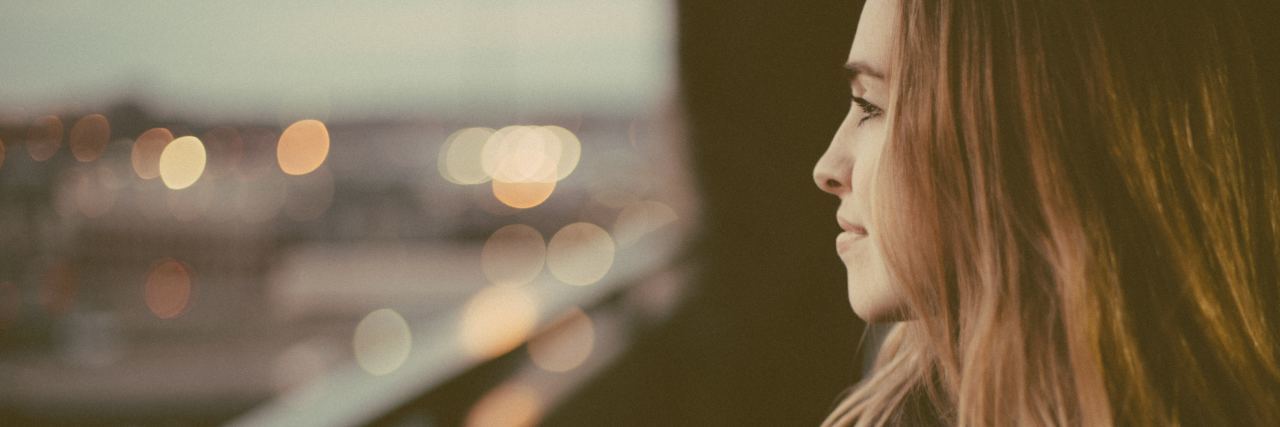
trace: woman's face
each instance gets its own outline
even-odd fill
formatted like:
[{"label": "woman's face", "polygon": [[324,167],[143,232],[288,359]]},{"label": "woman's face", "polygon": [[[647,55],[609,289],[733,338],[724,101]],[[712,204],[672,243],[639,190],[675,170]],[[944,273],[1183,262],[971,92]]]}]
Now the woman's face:
[{"label": "woman's face", "polygon": [[903,306],[902,299],[887,279],[887,271],[879,246],[877,228],[869,222],[873,201],[872,183],[888,133],[887,117],[884,113],[889,107],[888,81],[893,71],[890,67],[893,37],[897,30],[898,0],[868,0],[863,9],[848,58],[849,82],[852,100],[850,110],[814,170],[814,180],[822,190],[838,197],[840,203],[835,217],[842,230],[835,239],[837,252],[847,269],[848,297],[855,314],[867,321],[890,320]]}]

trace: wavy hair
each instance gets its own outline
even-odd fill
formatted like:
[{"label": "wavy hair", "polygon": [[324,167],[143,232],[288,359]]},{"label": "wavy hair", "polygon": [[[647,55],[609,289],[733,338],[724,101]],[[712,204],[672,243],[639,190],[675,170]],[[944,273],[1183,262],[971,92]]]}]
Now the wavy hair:
[{"label": "wavy hair", "polygon": [[954,425],[1280,425],[1280,180],[1277,142],[1260,96],[1253,48],[1236,2],[1103,0],[902,0],[889,111],[891,131],[881,161],[877,187],[895,189],[876,193],[874,218],[891,279],[905,297],[909,320],[896,325],[887,336],[870,375],[839,401],[825,425],[872,425],[914,423],[927,418]]}]

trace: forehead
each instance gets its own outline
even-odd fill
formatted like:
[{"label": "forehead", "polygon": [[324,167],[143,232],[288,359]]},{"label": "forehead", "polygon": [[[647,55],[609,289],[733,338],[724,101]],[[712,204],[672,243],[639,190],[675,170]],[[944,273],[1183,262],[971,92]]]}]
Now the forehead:
[{"label": "forehead", "polygon": [[857,27],[857,31],[850,50],[848,59],[848,63],[863,63],[873,68],[887,72],[891,57],[892,47],[898,24],[898,0],[868,0],[864,6]]}]

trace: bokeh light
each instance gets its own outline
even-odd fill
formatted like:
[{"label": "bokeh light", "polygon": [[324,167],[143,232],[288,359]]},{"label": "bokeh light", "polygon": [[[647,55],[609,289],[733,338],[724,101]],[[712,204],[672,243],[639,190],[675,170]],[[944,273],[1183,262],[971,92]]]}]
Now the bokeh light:
[{"label": "bokeh light", "polygon": [[482,167],[482,151],[486,142],[494,133],[494,129],[479,127],[461,129],[448,137],[441,148],[438,159],[438,168],[442,177],[453,183],[463,185],[481,184],[489,180],[489,176]]},{"label": "bokeh light", "polygon": [[534,228],[521,224],[512,224],[500,228],[489,237],[482,249],[481,258],[482,267],[485,275],[492,284],[523,284],[531,281],[543,270],[547,249],[543,236]]},{"label": "bokeh light", "polygon": [[580,309],[575,307],[549,330],[528,343],[527,349],[531,359],[536,366],[551,372],[567,372],[581,365],[590,355],[594,347],[595,335],[594,326],[589,316]]},{"label": "bokeh light", "polygon": [[194,136],[185,136],[176,139],[166,145],[161,154],[158,166],[158,170],[162,180],[167,187],[174,190],[180,190],[191,186],[201,177],[206,165],[206,153],[202,142]]},{"label": "bokeh light", "polygon": [[581,155],[581,143],[578,137],[569,130],[559,126],[552,125],[543,127],[558,138],[560,149],[560,157],[557,163],[557,179],[562,180],[566,178],[575,170]]},{"label": "bokeh light", "polygon": [[298,121],[289,126],[281,135],[277,147],[277,160],[282,171],[290,175],[305,175],[319,168],[326,160],[330,147],[330,136],[326,127],[321,121],[308,119]]},{"label": "bokeh light", "polygon": [[[662,40],[671,39],[670,6],[618,14],[592,7],[594,18],[632,17],[617,25],[590,18],[580,29],[604,29],[608,53],[639,51],[644,61],[615,61],[596,52],[600,40],[567,29],[565,7],[451,4],[412,8],[416,26],[386,25],[404,7],[360,5],[341,0],[339,7],[131,7],[31,7],[59,24],[51,44],[8,58],[24,70],[49,70],[50,78],[12,78],[26,95],[7,100],[24,114],[0,113],[0,192],[11,202],[0,215],[0,236],[11,253],[0,273],[0,324],[20,329],[0,332],[0,377],[14,376],[16,386],[1,410],[34,423],[102,419],[156,419],[179,416],[193,423],[269,420],[294,391],[327,403],[326,394],[399,384],[412,375],[435,383],[488,366],[472,358],[501,355],[499,370],[530,381],[497,389],[510,378],[487,378],[445,412],[421,411],[426,423],[538,424],[573,387],[558,372],[587,375],[610,354],[612,317],[592,306],[601,297],[624,303],[605,289],[632,267],[607,243],[607,262],[550,269],[550,240],[572,251],[591,244],[560,227],[583,220],[600,226],[608,243],[618,209],[590,209],[590,183],[618,173],[599,165],[601,151],[624,145],[630,117],[660,114],[671,82],[647,62],[670,62]],[[446,50],[402,73],[367,59],[404,63],[405,55],[385,55],[402,36]],[[343,19],[309,20],[317,10],[371,24],[372,32],[343,34]],[[636,72],[639,84],[607,84],[583,71]],[[422,82],[398,85],[421,93],[408,99],[386,91],[386,82],[426,76]],[[479,37],[424,37],[406,29],[459,30]],[[517,61],[495,74],[489,60],[516,47]],[[246,34],[233,23],[278,30],[283,39]],[[66,61],[67,45],[108,61]],[[312,73],[283,72],[272,63],[311,64]],[[493,409],[468,418],[468,411],[483,395]],[[111,353],[110,363],[84,363],[93,352]],[[302,410],[302,425],[324,412]],[[519,82],[494,86],[509,71]],[[170,66],[173,79],[157,74],[157,65]],[[90,74],[63,83],[68,71]],[[351,72],[370,65],[385,72]],[[160,50],[134,45],[158,41]],[[97,40],[108,49],[88,49]]]},{"label": "bokeh light", "polygon": [[519,286],[505,285],[497,285],[483,288],[466,303],[461,320],[459,337],[463,348],[469,355],[480,358],[496,357],[517,347],[526,339],[534,329],[537,318],[536,304],[532,296]]},{"label": "bokeh light", "polygon": [[398,369],[408,358],[412,344],[410,328],[404,318],[397,312],[391,309],[383,308],[374,311],[365,316],[356,327],[353,338],[353,347],[357,364],[368,373],[379,376],[388,374]]},{"label": "bokeh light", "polygon": [[670,206],[656,201],[641,201],[629,205],[620,212],[612,228],[614,236],[619,246],[627,246],[633,244],[642,237],[677,221],[679,217]]},{"label": "bokeh light", "polygon": [[45,161],[53,157],[61,147],[64,131],[62,122],[57,116],[48,115],[37,118],[27,132],[26,148],[29,155],[34,161]]},{"label": "bokeh light", "polygon": [[174,138],[172,132],[165,128],[153,128],[143,132],[137,137],[131,151],[131,160],[134,171],[138,177],[147,180],[159,177],[159,165],[161,155],[164,149]]},{"label": "bokeh light", "polygon": [[555,190],[557,181],[568,176],[576,166],[580,155],[580,144],[577,138],[566,129],[556,126],[509,126],[499,130],[487,139],[481,151],[481,165],[485,174],[492,178],[492,189],[494,197],[505,205],[519,209],[528,209],[538,206],[547,200]]},{"label": "bokeh light", "polygon": [[516,126],[505,127],[495,131],[485,128],[469,128],[458,131],[447,140],[441,150],[439,165],[442,175],[451,182],[462,184],[476,184],[491,180],[492,195],[504,205],[518,209],[528,209],[541,205],[554,193],[557,181],[565,178],[575,169],[580,157],[580,142],[572,132],[559,126]]},{"label": "bokeh light", "polygon": [[480,148],[479,166],[488,179],[492,179],[495,169],[501,159],[500,156],[508,155],[501,148],[510,145],[508,135],[524,126],[506,126],[496,130],[491,134],[486,139]]},{"label": "bokeh light", "polygon": [[510,207],[520,209],[528,209],[538,206],[548,199],[554,191],[556,184],[554,180],[543,182],[508,182],[494,179],[492,183],[492,189],[495,198]]},{"label": "bokeh light", "polygon": [[155,316],[161,319],[173,319],[185,312],[188,306],[192,292],[192,282],[190,269],[182,262],[169,258],[164,258],[155,263],[149,271],[144,286],[144,297],[146,305]]},{"label": "bokeh light", "polygon": [[534,388],[520,383],[508,383],[499,386],[486,394],[474,405],[468,414],[466,422],[466,427],[517,427],[532,426],[537,424],[542,415],[543,403]]},{"label": "bokeh light", "polygon": [[561,155],[561,144],[556,134],[541,126],[508,126],[493,134],[484,144],[481,154],[481,164],[483,169],[493,180],[514,183],[545,182],[555,182],[557,175],[557,168]]},{"label": "bokeh light", "polygon": [[111,135],[111,129],[108,119],[100,114],[91,114],[81,118],[72,126],[69,136],[69,147],[76,160],[82,162],[90,162],[98,159],[105,149]]},{"label": "bokeh light", "polygon": [[552,237],[547,248],[547,267],[556,278],[566,283],[576,285],[588,285],[597,282],[607,274],[613,263],[616,248],[613,240],[606,231],[591,223],[580,222],[565,226]]}]

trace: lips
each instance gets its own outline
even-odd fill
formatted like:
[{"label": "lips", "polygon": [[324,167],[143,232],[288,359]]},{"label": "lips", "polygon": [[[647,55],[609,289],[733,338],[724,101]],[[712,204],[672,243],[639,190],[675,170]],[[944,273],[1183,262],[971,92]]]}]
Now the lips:
[{"label": "lips", "polygon": [[838,254],[843,254],[849,251],[852,246],[866,237],[865,235],[861,235],[851,232],[844,232],[837,235],[836,239],[836,246]]},{"label": "lips", "polygon": [[846,232],[856,234],[862,236],[866,236],[868,233],[867,229],[862,225],[838,216],[837,217],[837,221],[841,229]]},{"label": "lips", "polygon": [[843,232],[836,236],[836,244],[837,252],[842,255],[847,252],[853,245],[867,236],[868,232],[866,227],[837,215],[837,221]]}]

